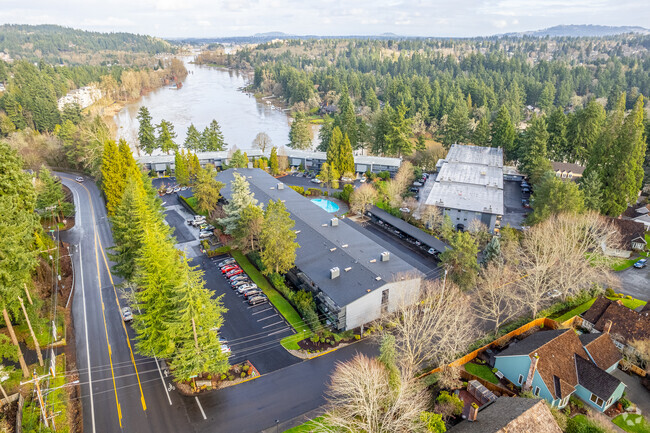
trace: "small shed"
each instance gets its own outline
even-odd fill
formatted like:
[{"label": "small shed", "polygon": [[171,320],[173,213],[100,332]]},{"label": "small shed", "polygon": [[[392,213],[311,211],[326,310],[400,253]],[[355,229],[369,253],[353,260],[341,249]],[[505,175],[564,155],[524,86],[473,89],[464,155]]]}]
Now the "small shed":
[{"label": "small shed", "polygon": [[468,392],[475,398],[479,401],[481,406],[492,401],[496,401],[498,397],[484,386],[477,380],[472,380],[468,382]]}]

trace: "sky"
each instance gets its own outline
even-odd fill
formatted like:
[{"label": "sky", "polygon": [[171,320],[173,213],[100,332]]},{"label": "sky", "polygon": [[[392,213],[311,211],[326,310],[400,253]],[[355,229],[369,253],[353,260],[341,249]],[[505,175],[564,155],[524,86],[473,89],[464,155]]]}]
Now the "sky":
[{"label": "sky", "polygon": [[334,36],[341,35],[375,35],[389,32],[406,36],[468,37],[541,29],[561,24],[635,25],[650,27],[650,8],[647,0],[321,0],[54,0],[0,0],[0,23],[41,24],[57,24],[69,27],[105,32],[120,31],[152,35],[167,38],[190,37],[243,36],[259,33],[277,31],[299,35],[310,34]]}]

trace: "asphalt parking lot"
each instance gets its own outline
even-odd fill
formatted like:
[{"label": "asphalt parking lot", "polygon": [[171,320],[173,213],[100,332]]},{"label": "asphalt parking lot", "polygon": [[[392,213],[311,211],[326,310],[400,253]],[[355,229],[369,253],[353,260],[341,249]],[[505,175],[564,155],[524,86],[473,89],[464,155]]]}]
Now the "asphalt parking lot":
[{"label": "asphalt parking lot", "polygon": [[502,220],[501,226],[504,227],[509,224],[512,228],[521,229],[524,224],[525,216],[532,210],[522,207],[522,198],[529,198],[528,193],[524,196],[521,190],[521,186],[519,181],[504,181],[504,214]]},{"label": "asphalt parking lot", "polygon": [[243,296],[232,289],[227,279],[221,273],[217,264],[231,256],[223,255],[210,258],[203,256],[196,257],[192,264],[199,264],[205,273],[204,277],[207,288],[214,292],[214,297],[222,296],[222,301],[228,311],[224,316],[224,324],[221,330],[220,336],[228,341],[231,351],[231,364],[248,360],[263,374],[300,362],[301,360],[288,353],[280,344],[281,339],[294,333],[293,329],[270,303],[265,303],[254,306],[250,306]]},{"label": "asphalt parking lot", "polygon": [[613,273],[618,277],[620,282],[619,287],[614,288],[614,290],[644,301],[650,301],[650,267],[647,266],[641,269],[634,268],[633,266],[622,271]]}]

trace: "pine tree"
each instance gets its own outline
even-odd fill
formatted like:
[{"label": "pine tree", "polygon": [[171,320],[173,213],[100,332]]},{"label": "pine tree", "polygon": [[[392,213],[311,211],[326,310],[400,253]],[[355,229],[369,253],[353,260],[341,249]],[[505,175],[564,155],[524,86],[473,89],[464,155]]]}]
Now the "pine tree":
[{"label": "pine tree", "polygon": [[347,134],[350,140],[353,149],[357,149],[358,137],[357,117],[354,110],[354,106],[349,96],[348,90],[345,85],[341,93],[341,97],[339,103],[340,114],[335,118],[334,125],[339,127],[344,135]]},{"label": "pine tree", "polygon": [[384,108],[379,112],[375,114],[372,131],[373,139],[371,149],[373,154],[380,155],[385,155],[391,153],[386,138],[390,131],[391,123],[394,111],[390,105],[386,104]]},{"label": "pine tree", "polygon": [[531,177],[533,183],[542,176],[546,170],[550,169],[550,164],[547,158],[547,148],[548,134],[544,117],[539,117],[534,115],[524,133],[520,150],[519,165],[520,171]]},{"label": "pine tree", "polygon": [[330,187],[338,189],[339,184],[339,180],[341,176],[339,171],[333,166],[326,162],[323,163],[317,176],[317,178],[323,182],[327,186],[328,195]]},{"label": "pine tree", "polygon": [[544,87],[540,95],[538,103],[539,107],[543,110],[544,113],[548,114],[552,112],[554,107],[555,97],[555,87],[552,83],[548,82]]},{"label": "pine tree", "polygon": [[155,150],[157,146],[154,128],[152,124],[152,118],[146,106],[141,106],[138,112],[137,119],[139,123],[138,138],[141,150],[150,155]]},{"label": "pine tree", "polygon": [[475,145],[482,146],[489,146],[490,142],[490,126],[488,121],[487,116],[483,116],[479,121],[473,133],[472,140]]},{"label": "pine tree", "polygon": [[176,151],[175,154],[175,172],[176,182],[182,186],[187,186],[189,183],[189,170],[184,150],[180,151],[182,152]]},{"label": "pine tree", "polygon": [[570,153],[567,144],[566,132],[568,123],[567,118],[561,107],[557,107],[548,118],[547,130],[549,135],[547,146],[548,153],[551,160],[562,162],[566,160]]},{"label": "pine tree", "polygon": [[189,163],[188,163],[190,183],[195,183],[199,173],[201,171],[201,167],[200,162],[196,154],[188,154]]},{"label": "pine tree", "polygon": [[187,380],[205,372],[218,375],[227,372],[229,368],[228,359],[228,354],[221,351],[218,333],[223,324],[223,316],[227,311],[222,302],[222,295],[212,300],[212,292],[204,288],[203,273],[190,265],[187,259],[183,258],[180,263],[181,283],[176,289],[173,296],[174,315],[169,325],[168,333],[172,336],[175,350],[171,356],[171,368],[177,380]]},{"label": "pine tree", "polygon": [[334,127],[331,134],[330,143],[328,147],[327,154],[327,162],[330,167],[338,168],[338,164],[340,163],[343,143],[343,136],[341,131],[339,127]]},{"label": "pine tree", "polygon": [[355,168],[353,152],[351,142],[346,134],[343,139],[338,163],[338,167],[335,167],[339,172],[345,176],[354,176],[355,172]]},{"label": "pine tree", "polygon": [[583,192],[584,198],[584,203],[586,208],[591,210],[600,211],[602,204],[602,184],[596,171],[587,172],[587,175],[582,177],[579,186]]},{"label": "pine tree", "polygon": [[229,167],[242,168],[247,168],[249,161],[246,153],[241,151],[242,150],[237,149],[232,155],[229,162]]},{"label": "pine tree", "polygon": [[492,147],[500,147],[503,149],[505,158],[511,161],[516,159],[514,146],[515,136],[515,128],[513,125],[508,109],[503,105],[502,105],[492,125],[492,134],[491,143]]},{"label": "pine tree", "polygon": [[215,179],[215,171],[213,166],[208,163],[204,169],[199,169],[197,176],[196,183],[193,189],[199,211],[209,213],[213,212],[221,196],[220,191],[225,185],[224,183],[220,182]]},{"label": "pine tree", "polygon": [[271,175],[276,176],[279,174],[279,164],[277,152],[277,148],[273,147],[271,151],[271,155],[269,160],[269,164]]},{"label": "pine tree", "polygon": [[205,128],[202,134],[202,138],[203,148],[202,150],[207,151],[220,151],[224,150],[226,146],[223,135],[221,131],[220,126],[216,120],[212,120],[209,126]]},{"label": "pine tree", "polygon": [[265,274],[278,273],[285,273],[294,267],[296,255],[296,249],[300,246],[295,242],[296,234],[293,229],[295,223],[291,218],[283,202],[270,200],[267,208],[264,213],[264,221],[260,239],[260,243],[262,250],[261,255],[261,259],[265,269]]},{"label": "pine tree", "polygon": [[61,183],[58,179],[51,175],[50,171],[46,168],[42,167],[39,172],[36,188],[37,195],[36,198],[36,209],[43,211],[49,207],[55,207],[55,213],[66,213],[71,210],[68,202],[65,202],[65,197]]},{"label": "pine tree", "polygon": [[494,236],[487,245],[484,252],[483,257],[483,263],[486,264],[492,261],[497,260],[501,260],[501,246],[500,241],[498,236]]},{"label": "pine tree", "polygon": [[156,143],[158,149],[167,154],[178,149],[178,145],[174,141],[176,134],[174,130],[173,124],[163,119],[160,124],[157,126],[158,130],[158,135]]},{"label": "pine tree", "polygon": [[566,159],[583,163],[587,162],[591,157],[605,122],[606,116],[605,111],[601,105],[594,100],[591,100],[584,109],[578,111],[570,117],[567,127],[567,143],[569,151]]},{"label": "pine tree", "polygon": [[311,134],[306,116],[301,112],[296,112],[289,132],[289,147],[296,149],[301,149],[303,150],[311,148]]},{"label": "pine tree", "polygon": [[201,151],[205,150],[204,145],[201,134],[192,123],[187,130],[186,137],[184,143],[184,147],[189,150],[194,152]]},{"label": "pine tree", "polygon": [[448,147],[452,144],[457,143],[465,143],[468,137],[469,129],[469,115],[466,103],[462,100],[456,102],[448,117],[445,131],[445,135],[443,138],[443,144]]},{"label": "pine tree", "polygon": [[227,234],[231,234],[237,229],[237,225],[243,210],[250,205],[257,205],[258,200],[254,198],[254,194],[250,190],[250,185],[244,176],[234,172],[234,178],[231,184],[231,196],[227,204],[223,206],[226,217],[220,219],[219,223],[224,226],[224,232]]},{"label": "pine tree", "polygon": [[264,219],[264,212],[260,206],[250,205],[243,209],[236,228],[232,234],[236,248],[246,253],[250,251],[255,251],[259,250],[259,239],[261,232]]},{"label": "pine tree", "polygon": [[579,189],[577,184],[571,181],[564,181],[559,178],[552,172],[546,172],[541,180],[536,184],[534,193],[531,200],[533,212],[529,218],[530,222],[534,224],[544,221],[553,215],[563,213],[582,213],[584,210],[584,193]]},{"label": "pine tree", "polygon": [[410,155],[413,151],[413,144],[410,139],[412,135],[412,124],[411,119],[406,118],[407,107],[402,102],[397,109],[392,111],[392,117],[389,124],[388,130],[385,137],[385,142],[390,154],[399,156],[406,155]]},{"label": "pine tree", "polygon": [[110,140],[105,143],[102,159],[101,174],[102,172],[102,187],[106,200],[107,211],[109,216],[114,215],[115,210],[121,200],[122,193],[125,186],[123,159],[119,153],[116,143]]},{"label": "pine tree", "polygon": [[472,236],[469,232],[456,231],[451,234],[448,241],[451,248],[440,254],[440,258],[443,265],[450,273],[449,277],[464,290],[473,287],[479,269],[477,261],[478,246]]},{"label": "pine tree", "polygon": [[122,176],[125,181],[129,178],[140,179],[140,170],[134,158],[130,147],[126,141],[122,137],[118,144],[118,152],[121,160],[120,165],[122,172]]}]

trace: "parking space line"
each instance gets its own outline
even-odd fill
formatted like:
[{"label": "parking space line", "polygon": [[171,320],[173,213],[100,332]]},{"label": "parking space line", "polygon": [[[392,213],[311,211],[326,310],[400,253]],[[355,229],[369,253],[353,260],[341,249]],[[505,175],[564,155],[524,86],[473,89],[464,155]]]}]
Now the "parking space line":
[{"label": "parking space line", "polygon": [[271,336],[277,334],[293,330],[289,328],[285,329],[284,329],[267,334],[267,336]]},{"label": "parking space line", "polygon": [[264,326],[261,328],[263,329],[274,326],[280,324],[285,323],[282,321],[278,321],[280,322],[276,322],[272,324]]},{"label": "parking space line", "polygon": [[271,318],[279,316],[277,315],[279,314],[275,314],[271,316],[270,316],[260,319],[257,320],[257,322],[263,321]]},{"label": "parking space line", "polygon": [[269,308],[252,313],[252,315],[260,314],[260,313],[268,311],[273,309],[273,307],[269,307]]},{"label": "parking space line", "polygon": [[196,401],[198,406],[200,410],[204,420],[208,420],[207,419],[206,415],[202,407],[198,398],[198,397],[195,396]]}]

